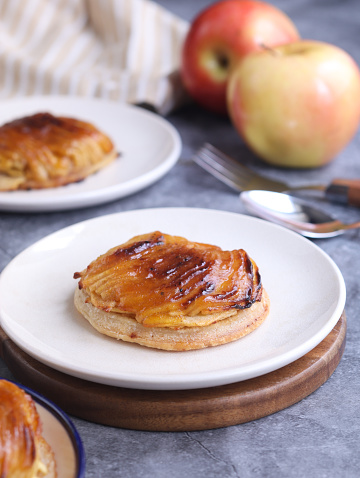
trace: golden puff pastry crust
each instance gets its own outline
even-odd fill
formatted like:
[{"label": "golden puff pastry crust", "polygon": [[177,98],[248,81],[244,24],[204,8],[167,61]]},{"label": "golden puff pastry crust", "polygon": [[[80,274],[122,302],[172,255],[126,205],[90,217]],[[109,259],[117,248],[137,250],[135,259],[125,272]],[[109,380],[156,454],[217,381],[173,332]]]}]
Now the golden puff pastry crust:
[{"label": "golden puff pastry crust", "polygon": [[11,382],[1,379],[0,382],[0,476],[8,478],[57,478],[56,465],[53,451],[42,435],[40,419],[33,401],[31,397],[23,390]]},{"label": "golden puff pastry crust", "polygon": [[261,324],[269,313],[269,299],[261,284],[261,278],[256,264],[244,250],[224,251],[216,246],[188,241],[184,238],[155,232],[135,237],[123,244],[113,248],[93,261],[84,271],[73,274],[80,279],[74,300],[76,307],[95,329],[102,333],[118,339],[165,350],[190,350],[223,344],[237,339],[249,333]]},{"label": "golden puff pastry crust", "polygon": [[54,116],[48,113],[39,113],[34,115],[21,118],[3,125],[0,129],[0,191],[37,189],[57,187],[82,180],[110,163],[117,155],[111,139],[90,123],[71,118]]},{"label": "golden puff pastry crust", "polygon": [[112,312],[106,312],[93,306],[88,300],[86,292],[76,288],[74,302],[77,309],[90,324],[100,333],[123,341],[135,343],[152,348],[171,351],[184,351],[200,349],[225,344],[240,339],[254,330],[264,321],[269,312],[269,297],[264,289],[261,301],[256,303],[250,308],[237,311],[233,314],[207,326],[185,327],[180,328],[162,327],[146,327],[139,323],[131,315]]}]

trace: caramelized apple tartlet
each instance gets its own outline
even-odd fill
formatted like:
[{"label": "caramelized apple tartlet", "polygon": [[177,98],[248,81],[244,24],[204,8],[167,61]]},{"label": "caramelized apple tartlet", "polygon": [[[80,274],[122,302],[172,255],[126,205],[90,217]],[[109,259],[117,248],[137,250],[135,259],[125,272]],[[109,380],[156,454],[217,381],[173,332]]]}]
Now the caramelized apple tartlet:
[{"label": "caramelized apple tartlet", "polygon": [[57,187],[82,180],[110,163],[117,155],[111,139],[90,123],[71,118],[54,116],[48,113],[39,113],[34,115],[21,118],[6,124],[0,127],[0,191],[37,189]]},{"label": "caramelized apple tartlet", "polygon": [[54,454],[49,445],[42,436],[40,419],[34,403],[30,395],[13,383],[0,378],[0,476],[6,478],[56,478],[57,475]]},{"label": "caramelized apple tartlet", "polygon": [[73,275],[79,281],[75,293],[75,306],[97,331],[117,339],[159,349],[183,351],[220,345],[239,339],[254,330],[264,321],[269,311],[269,298],[262,285],[257,265],[244,250],[225,251],[217,246],[193,242],[181,237],[169,235],[158,231],[134,237],[124,244],[113,248],[90,263],[86,269]]}]

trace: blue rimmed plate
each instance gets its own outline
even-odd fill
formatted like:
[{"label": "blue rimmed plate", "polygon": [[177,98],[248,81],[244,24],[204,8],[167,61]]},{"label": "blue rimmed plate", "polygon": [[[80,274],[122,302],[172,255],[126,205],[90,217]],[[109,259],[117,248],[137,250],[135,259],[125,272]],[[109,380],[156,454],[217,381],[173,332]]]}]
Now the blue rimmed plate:
[{"label": "blue rimmed plate", "polygon": [[74,425],[68,416],[56,405],[48,399],[29,388],[14,382],[19,387],[31,396],[35,403],[42,424],[43,436],[54,452],[57,470],[57,478],[85,478],[85,456],[82,441]]}]

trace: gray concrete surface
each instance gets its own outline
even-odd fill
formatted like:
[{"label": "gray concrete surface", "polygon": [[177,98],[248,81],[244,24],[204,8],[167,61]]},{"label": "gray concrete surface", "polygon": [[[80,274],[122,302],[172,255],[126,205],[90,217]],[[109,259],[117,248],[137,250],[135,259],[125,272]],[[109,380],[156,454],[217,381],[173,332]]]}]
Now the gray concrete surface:
[{"label": "gray concrete surface", "polygon": [[[340,477],[351,478],[360,477],[360,375],[360,303],[360,231],[353,230],[337,238],[313,241],[337,263],[345,279],[347,290],[346,310],[348,322],[347,344],[343,358],[333,376],[315,392],[297,404],[275,414],[250,423],[209,431],[169,433],[140,432],[97,425],[72,417],[85,446],[88,478],[110,477],[143,478],[224,477],[263,478]],[[160,181],[138,193],[110,204],[74,211],[39,214],[0,213],[0,271],[23,249],[51,232],[83,220],[110,213],[141,208],[171,206],[193,206],[245,213],[235,193],[203,171],[191,161],[192,153],[205,141],[209,141],[271,176],[297,183],[310,181],[325,182],[334,177],[360,177],[360,132],[334,162],[320,170],[306,171],[277,170],[263,164],[247,150],[227,119],[216,117],[191,104],[172,114],[167,118],[180,132],[183,142],[183,150],[178,164]],[[356,0],[278,0],[272,2],[288,13],[297,25],[303,37],[328,41],[344,48],[360,63],[360,3]],[[189,21],[209,1],[173,0],[160,0],[165,7]],[[326,204],[322,206],[346,221],[360,220],[360,210]],[[0,359],[0,376],[13,378],[4,363]]]}]

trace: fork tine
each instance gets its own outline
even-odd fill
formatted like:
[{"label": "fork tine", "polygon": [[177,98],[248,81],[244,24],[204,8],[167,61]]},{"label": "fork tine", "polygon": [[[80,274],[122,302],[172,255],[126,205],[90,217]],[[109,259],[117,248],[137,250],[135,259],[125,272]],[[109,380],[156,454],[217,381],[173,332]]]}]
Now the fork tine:
[{"label": "fork tine", "polygon": [[198,161],[196,161],[194,157],[195,162],[201,162],[208,165],[208,171],[216,177],[215,170],[218,174],[217,177],[222,180],[223,176],[236,185],[237,190],[262,189],[276,191],[280,192],[288,189],[288,187],[285,183],[267,178],[260,175],[251,169],[243,165],[231,157],[219,150],[209,143],[205,143],[196,154]]},{"label": "fork tine", "polygon": [[230,171],[223,168],[219,164],[210,162],[204,158],[200,151],[193,156],[194,163],[195,162],[205,170],[218,179],[232,188],[239,192],[243,190],[242,186],[238,181],[236,176]]},{"label": "fork tine", "polygon": [[254,175],[251,170],[240,165],[237,169],[235,160],[225,156],[216,154],[218,150],[211,145],[205,144],[194,156],[193,160],[199,165],[219,179],[238,191],[242,191],[248,188],[248,186],[252,181]]},{"label": "fork tine", "polygon": [[204,154],[210,157],[214,162],[219,163],[223,166],[237,174],[241,174],[242,177],[247,180],[250,180],[259,175],[253,171],[249,168],[243,165],[238,162],[233,158],[227,155],[209,143],[205,143],[200,151]]}]

